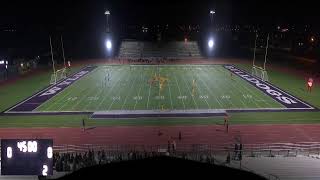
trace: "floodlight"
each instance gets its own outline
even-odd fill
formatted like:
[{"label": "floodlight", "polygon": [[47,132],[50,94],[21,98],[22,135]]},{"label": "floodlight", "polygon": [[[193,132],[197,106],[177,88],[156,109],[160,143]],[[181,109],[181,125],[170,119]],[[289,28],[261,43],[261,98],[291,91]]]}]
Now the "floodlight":
[{"label": "floodlight", "polygon": [[211,14],[215,14],[215,11],[211,10],[210,13]]},{"label": "floodlight", "polygon": [[107,49],[107,50],[111,50],[112,46],[112,44],[111,40],[108,39],[108,41],[107,39],[105,44]]},{"label": "floodlight", "polygon": [[208,46],[210,49],[214,47],[214,43],[215,44],[213,39],[209,39],[208,42]]},{"label": "floodlight", "polygon": [[106,15],[110,15],[110,11],[107,10],[107,12],[106,10],[104,14]]}]

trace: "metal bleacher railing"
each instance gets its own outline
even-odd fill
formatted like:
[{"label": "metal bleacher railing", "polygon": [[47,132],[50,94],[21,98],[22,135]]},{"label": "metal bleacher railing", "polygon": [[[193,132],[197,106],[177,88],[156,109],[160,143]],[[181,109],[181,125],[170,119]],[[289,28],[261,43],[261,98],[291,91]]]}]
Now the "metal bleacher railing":
[{"label": "metal bleacher railing", "polygon": [[[243,150],[243,154],[250,156],[287,155],[303,155],[308,156],[311,154],[320,154],[320,142],[300,142],[298,143],[280,143],[258,144],[244,144]],[[155,152],[164,149],[168,149],[168,144],[150,145],[133,145],[135,144],[127,145],[108,145],[86,144],[79,145],[55,145],[54,150],[58,152],[78,152],[92,150],[118,151],[142,151]],[[234,149],[234,144],[229,144],[224,144],[217,145],[197,144],[179,144],[176,149],[177,152],[210,152],[215,153],[233,151]]]},{"label": "metal bleacher railing", "polygon": [[[265,172],[258,172],[247,167],[239,161],[239,159],[234,158],[239,151],[235,150],[234,144],[226,143],[218,145],[198,144],[178,144],[175,150],[168,153],[168,144],[150,145],[136,145],[132,144],[128,145],[110,145],[88,144],[72,145],[68,144],[62,145],[53,145],[54,152],[62,154],[67,153],[84,153],[92,150],[96,152],[100,151],[104,151],[110,161],[119,161],[117,157],[121,156],[121,160],[126,160],[130,159],[130,153],[134,152],[134,153],[142,155],[142,157],[149,157],[153,155],[153,153],[157,154],[169,155],[173,157],[178,157],[198,161],[213,163],[219,165],[223,165],[235,168],[240,168],[247,171],[259,174],[271,180],[276,180],[280,179],[276,175]],[[258,144],[244,144],[241,153],[243,157],[288,157],[305,156],[310,157],[314,154],[318,159],[320,156],[320,142],[300,142],[298,143],[280,143]],[[231,163],[226,160],[229,153],[231,159]],[[146,152],[147,156],[144,155]]]},{"label": "metal bleacher railing", "polygon": [[[317,155],[320,157],[320,142],[300,142],[298,143],[280,143],[258,144],[244,144],[241,152],[242,156],[251,157],[289,157]],[[120,154],[124,157],[127,157],[129,152],[146,153],[144,152],[167,153],[168,148],[168,144],[152,145],[108,145],[86,144],[80,145],[58,145],[54,146],[54,151],[62,153],[75,153],[88,152],[89,150],[100,151],[105,151],[110,157],[115,157]],[[234,149],[234,144],[226,144],[228,143],[220,145],[194,144],[178,144],[175,151],[171,151],[170,156],[179,157],[197,161],[204,161],[205,157],[211,157],[208,159],[213,159],[214,163],[222,165],[228,165],[224,159],[220,160],[215,157],[222,156],[227,156],[228,153],[233,158],[238,151]],[[280,179],[275,175],[264,172],[257,172],[249,168],[244,165],[240,165],[240,167],[235,166],[229,166],[231,167],[238,168],[261,175],[271,180],[275,180]],[[122,158],[124,161],[126,158]]]}]

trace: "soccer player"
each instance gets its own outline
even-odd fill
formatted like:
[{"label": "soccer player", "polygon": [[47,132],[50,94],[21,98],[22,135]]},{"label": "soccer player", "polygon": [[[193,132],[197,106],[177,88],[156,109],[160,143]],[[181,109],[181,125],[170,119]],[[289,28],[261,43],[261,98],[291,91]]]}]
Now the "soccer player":
[{"label": "soccer player", "polygon": [[85,119],[83,117],[82,122],[83,131],[85,131]]},{"label": "soccer player", "polygon": [[227,114],[224,118],[224,126],[226,127],[226,131],[228,134],[229,128],[229,118]]}]

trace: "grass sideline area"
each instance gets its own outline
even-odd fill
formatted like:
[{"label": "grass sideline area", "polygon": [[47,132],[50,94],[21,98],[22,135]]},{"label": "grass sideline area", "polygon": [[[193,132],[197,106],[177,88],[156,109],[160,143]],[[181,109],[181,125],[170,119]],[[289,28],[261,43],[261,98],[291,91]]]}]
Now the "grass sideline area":
[{"label": "grass sideline area", "polygon": [[[320,112],[275,112],[273,113],[231,113],[230,124],[299,124],[320,123]],[[83,124],[81,122],[83,118],[88,119],[88,115],[70,115],[48,116],[2,116],[0,118],[0,127],[4,128],[11,127],[79,127]],[[38,91],[47,86],[50,78],[51,72],[47,72],[40,75],[34,76],[19,80],[16,83],[2,86],[0,90],[0,110],[2,111]],[[131,119],[99,120],[87,120],[86,126],[149,126],[172,125],[197,125],[220,124],[223,122],[223,118],[212,118],[176,119],[170,118],[166,119],[160,118],[162,119]],[[320,107],[320,89],[316,86],[311,94],[304,91],[305,81],[303,78],[280,72],[275,70],[268,71],[271,82],[279,87],[317,107]],[[243,64],[237,66],[250,72],[252,68],[248,65]],[[75,72],[81,68],[79,67],[71,69]]]}]

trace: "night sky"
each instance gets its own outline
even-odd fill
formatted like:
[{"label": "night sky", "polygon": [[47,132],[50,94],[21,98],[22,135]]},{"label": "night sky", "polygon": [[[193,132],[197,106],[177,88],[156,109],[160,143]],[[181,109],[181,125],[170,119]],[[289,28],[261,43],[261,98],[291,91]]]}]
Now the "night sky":
[{"label": "night sky", "polygon": [[[105,37],[106,23],[106,18],[104,14],[106,9],[111,10],[111,25],[114,33],[119,32],[124,25],[164,25],[168,24],[172,27],[178,25],[195,25],[206,26],[210,23],[209,12],[210,8],[216,11],[214,18],[214,23],[218,25],[238,24],[243,25],[249,24],[266,26],[274,28],[279,25],[301,25],[310,24],[311,27],[319,29],[318,19],[320,12],[317,8],[316,2],[310,0],[298,1],[275,1],[249,0],[245,1],[237,0],[209,0],[175,1],[160,1],[156,0],[152,1],[116,0],[44,0],[40,1],[28,0],[24,1],[12,0],[0,0],[0,53],[15,54],[30,55],[47,53],[49,49],[48,42],[49,35],[52,36],[54,46],[59,47],[60,39],[61,34],[64,38],[67,55],[74,56],[84,53],[83,56],[100,57],[101,52],[105,51],[103,45]],[[3,29],[16,29],[17,33],[7,33]],[[120,37],[118,34],[114,37]],[[82,51],[86,49],[89,51]]]},{"label": "night sky", "polygon": [[32,25],[46,27],[57,26],[61,26],[68,29],[86,28],[95,27],[104,22],[103,11],[109,8],[113,16],[113,21],[122,24],[145,24],[168,23],[175,24],[186,23],[202,24],[206,20],[209,9],[213,8],[217,11],[216,18],[217,22],[225,24],[268,23],[294,23],[299,24],[306,23],[317,24],[317,18],[320,14],[317,8],[316,2],[307,0],[301,1],[274,1],[250,0],[246,1],[236,0],[217,0],[169,1],[150,1],[118,0],[106,0],[68,1],[56,0],[34,1],[30,0],[26,1],[6,0],[0,2],[0,19],[1,27],[13,25]]}]

